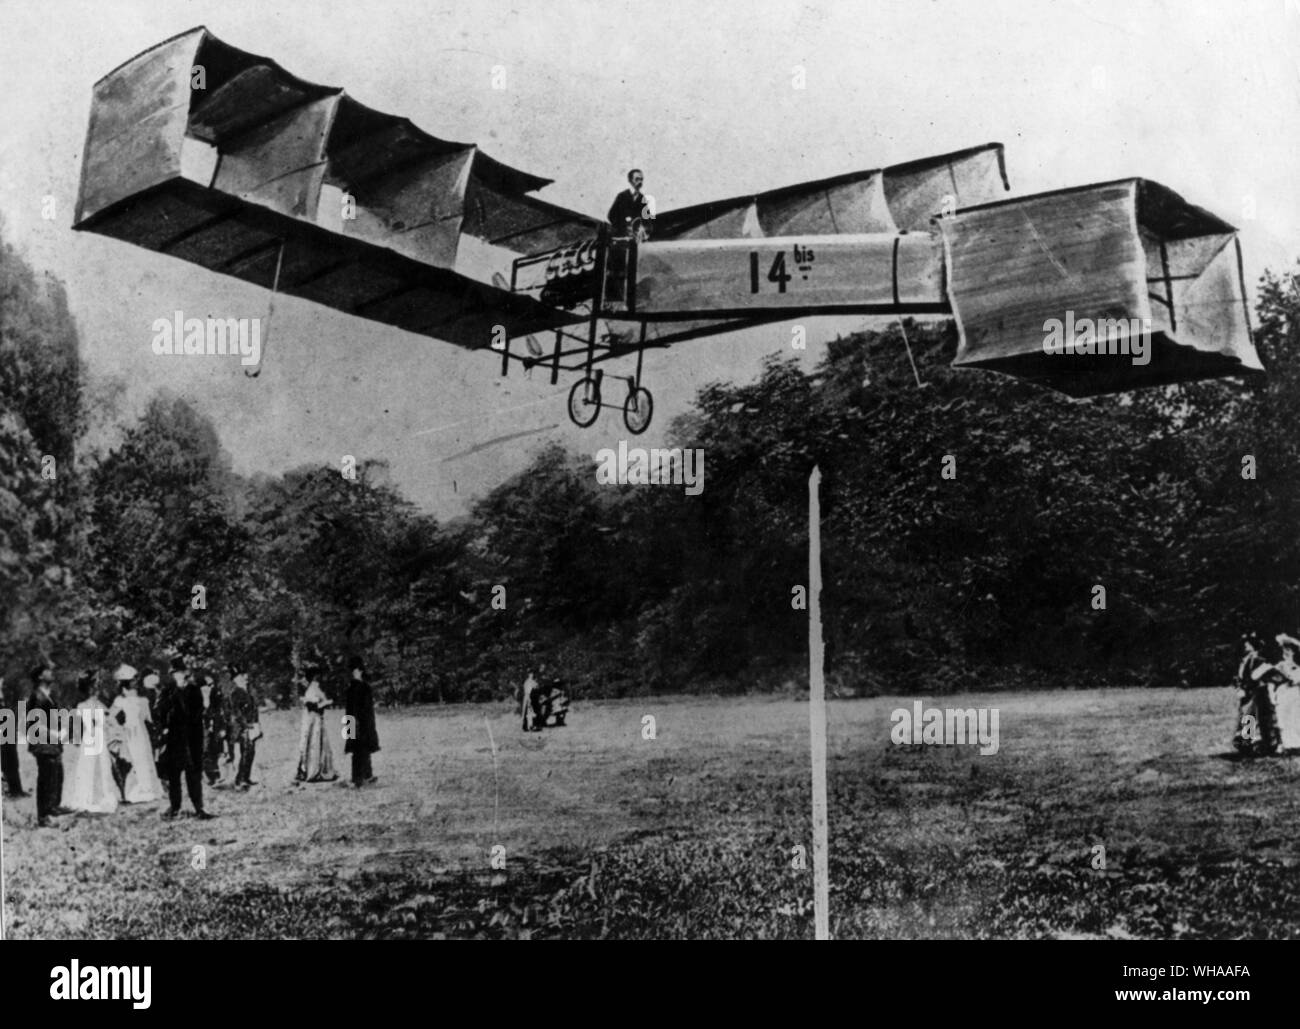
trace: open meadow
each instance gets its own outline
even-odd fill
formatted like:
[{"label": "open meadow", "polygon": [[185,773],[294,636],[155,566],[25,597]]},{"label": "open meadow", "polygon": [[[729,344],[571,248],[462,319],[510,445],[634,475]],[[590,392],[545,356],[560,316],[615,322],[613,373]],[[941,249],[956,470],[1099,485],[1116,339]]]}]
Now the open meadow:
[{"label": "open meadow", "polygon": [[[791,698],[709,698],[575,702],[567,727],[526,735],[505,704],[379,710],[378,783],[358,791],[331,784],[292,786],[299,714],[266,714],[252,792],[205,791],[214,821],[160,820],[161,805],[124,807],[111,816],[65,816],[51,829],[36,829],[32,798],[3,801],[8,933],[14,938],[812,937],[810,778],[807,704]],[[998,709],[1001,749],[985,757],[973,746],[897,746],[890,741],[890,712],[915,699],[832,700],[828,704],[831,930],[837,938],[1000,937],[1278,938],[1300,936],[1300,759],[1228,760],[1234,702],[1232,691],[1134,690],[934,697],[931,705]],[[23,784],[34,787],[35,764],[23,750]],[[642,738],[645,715],[655,718],[655,740]],[[504,847],[504,869],[492,867],[493,847]],[[336,740],[335,760],[344,779],[348,765]],[[808,848],[807,868],[798,868],[796,846]]]}]

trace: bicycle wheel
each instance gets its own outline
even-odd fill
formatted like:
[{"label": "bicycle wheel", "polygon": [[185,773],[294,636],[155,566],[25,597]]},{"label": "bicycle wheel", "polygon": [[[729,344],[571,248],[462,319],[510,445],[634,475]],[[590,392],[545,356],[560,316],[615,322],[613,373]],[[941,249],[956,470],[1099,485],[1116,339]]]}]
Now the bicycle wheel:
[{"label": "bicycle wheel", "polygon": [[600,393],[598,384],[594,378],[584,377],[576,382],[569,393],[568,408],[569,415],[574,424],[580,427],[587,427],[594,423],[600,412]]},{"label": "bicycle wheel", "polygon": [[653,400],[649,390],[643,387],[639,387],[629,392],[624,404],[624,422],[629,432],[635,435],[641,434],[649,427],[653,413]]}]

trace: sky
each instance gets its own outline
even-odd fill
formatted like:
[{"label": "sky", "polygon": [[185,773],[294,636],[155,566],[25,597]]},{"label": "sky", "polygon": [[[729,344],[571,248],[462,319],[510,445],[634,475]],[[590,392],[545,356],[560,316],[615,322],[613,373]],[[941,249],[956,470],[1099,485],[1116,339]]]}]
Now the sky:
[{"label": "sky", "polygon": [[[174,359],[152,354],[153,321],[174,314],[267,317],[268,291],[104,237],[70,231],[94,80],[155,43],[200,24],[237,48],[272,58],[301,79],[340,87],[368,106],[406,117],[437,137],[474,142],[505,163],[556,180],[539,197],[602,217],[630,166],[642,167],[660,210],[1002,141],[1013,195],[1136,175],[1157,180],[1240,227],[1248,286],[1265,270],[1291,268],[1300,255],[1300,8],[1299,0],[1035,2],[851,2],[526,0],[320,2],[224,0],[0,0],[0,220],[30,261],[65,281],[92,377],[122,382],[121,418],[132,419],[158,389],[184,396],[213,420],[237,472],[275,474],[310,462],[338,465],[344,455],[385,460],[403,494],[443,519],[461,514],[474,499],[526,465],[533,450],[550,439],[590,455],[627,437],[619,412],[608,411],[587,431],[570,425],[563,405],[568,379],[553,388],[546,373],[500,375],[496,359],[287,297],[277,299],[260,377],[247,379],[235,358]],[[650,353],[644,367],[657,412],[643,445],[653,446],[707,381],[751,381],[768,353],[790,353],[790,326],[779,324]],[[820,356],[815,342],[869,323],[844,317],[809,321],[808,363]],[[491,88],[496,67],[505,67],[505,89]]]}]

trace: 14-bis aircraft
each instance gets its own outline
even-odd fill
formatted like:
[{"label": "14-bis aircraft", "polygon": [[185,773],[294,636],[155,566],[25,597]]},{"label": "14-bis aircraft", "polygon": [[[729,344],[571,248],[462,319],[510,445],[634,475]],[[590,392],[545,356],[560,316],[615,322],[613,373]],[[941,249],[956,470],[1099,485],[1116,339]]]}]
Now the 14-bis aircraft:
[{"label": "14-bis aircraft", "polygon": [[[1000,143],[659,213],[650,239],[617,235],[603,222],[534,197],[550,181],[504,165],[473,145],[435,138],[403,118],[369,109],[338,89],[300,80],[272,61],[229,46],[200,26],[167,40],[124,63],[95,84],[74,227],[127,241],[237,278],[461,347],[496,351],[504,375],[511,362],[579,375],[569,395],[569,417],[590,426],[604,407],[621,407],[628,431],[640,434],[650,425],[654,403],[641,378],[644,351],[764,323],[825,314],[953,317],[960,333],[954,365],[996,370],[1078,397],[1229,375],[1258,376],[1236,228],[1153,181],[1134,178],[1011,198]],[[1072,359],[1044,348],[1045,327],[1053,322],[1081,330],[1071,341],[1102,354]],[[605,403],[601,364],[618,358],[636,358],[621,402]],[[1138,325],[1149,328],[1149,351],[1143,364],[1131,359],[1125,335]]]}]

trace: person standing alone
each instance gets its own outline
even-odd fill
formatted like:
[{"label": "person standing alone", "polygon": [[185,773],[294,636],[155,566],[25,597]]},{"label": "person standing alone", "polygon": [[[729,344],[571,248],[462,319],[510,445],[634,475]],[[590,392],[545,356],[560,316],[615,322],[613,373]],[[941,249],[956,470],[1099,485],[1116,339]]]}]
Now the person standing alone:
[{"label": "person standing alone", "polygon": [[640,243],[649,238],[656,212],[654,197],[642,192],[644,177],[642,170],[634,167],[627,174],[629,188],[619,193],[613,202],[608,214],[611,233],[616,238],[635,237]]}]

